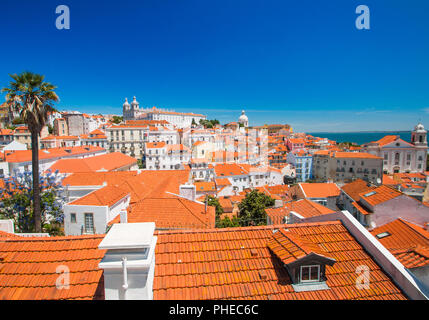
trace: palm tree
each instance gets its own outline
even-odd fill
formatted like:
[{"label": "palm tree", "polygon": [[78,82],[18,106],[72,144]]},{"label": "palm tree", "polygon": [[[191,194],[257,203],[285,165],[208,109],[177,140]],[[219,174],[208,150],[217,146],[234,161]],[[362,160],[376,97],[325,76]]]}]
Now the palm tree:
[{"label": "palm tree", "polygon": [[33,207],[35,232],[42,232],[41,220],[41,214],[39,176],[39,139],[40,133],[47,120],[49,112],[55,111],[52,104],[58,100],[58,95],[53,91],[57,88],[48,82],[44,82],[44,76],[28,72],[22,72],[24,73],[9,75],[13,79],[8,86],[2,89],[1,92],[6,94],[6,103],[12,110],[16,110],[20,114],[20,118],[26,123],[31,134],[33,190]]}]

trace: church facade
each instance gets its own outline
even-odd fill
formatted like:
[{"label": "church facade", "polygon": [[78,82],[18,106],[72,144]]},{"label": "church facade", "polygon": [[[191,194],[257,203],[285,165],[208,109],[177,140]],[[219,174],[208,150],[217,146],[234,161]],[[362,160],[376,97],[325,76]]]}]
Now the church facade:
[{"label": "church facade", "polygon": [[407,142],[395,135],[388,135],[379,140],[363,145],[363,150],[367,152],[383,158],[383,167],[384,173],[409,173],[422,172],[426,171],[428,146],[427,141],[427,132],[422,124],[418,123],[412,132],[411,138],[411,142]]}]

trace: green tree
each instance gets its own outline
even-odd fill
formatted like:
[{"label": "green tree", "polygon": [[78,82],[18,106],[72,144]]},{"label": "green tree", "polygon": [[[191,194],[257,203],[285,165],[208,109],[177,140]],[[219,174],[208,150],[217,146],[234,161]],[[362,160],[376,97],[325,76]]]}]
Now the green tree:
[{"label": "green tree", "polygon": [[266,214],[265,209],[274,205],[275,200],[269,196],[256,190],[252,190],[251,192],[247,193],[244,199],[240,202],[239,207],[239,218],[241,226],[258,225],[266,225]]},{"label": "green tree", "polygon": [[240,227],[240,221],[238,217],[233,217],[231,220],[229,217],[225,217],[225,218],[219,221],[216,226],[218,228],[225,228],[236,227]]},{"label": "green tree", "polygon": [[32,173],[28,171],[23,172],[16,171],[13,176],[4,179],[4,187],[0,189],[0,219],[13,219],[16,231],[22,233],[43,232],[47,232],[52,235],[63,235],[61,225],[63,221],[63,206],[66,201],[66,191],[62,184],[63,176],[57,172],[53,173],[49,172],[39,176],[40,185],[41,217],[42,230],[36,232],[33,205],[33,194]]},{"label": "green tree", "polygon": [[53,85],[44,81],[44,76],[28,72],[23,73],[9,75],[12,79],[8,87],[3,88],[1,92],[6,94],[6,103],[10,108],[19,112],[21,118],[28,127],[31,134],[32,162],[33,182],[33,203],[35,227],[37,233],[42,231],[39,178],[39,139],[40,133],[46,122],[48,117],[48,113],[56,111],[52,105],[59,99],[54,90],[57,88]]},{"label": "green tree", "polygon": [[118,124],[122,122],[123,121],[123,117],[121,116],[113,116],[112,122],[115,124]]}]

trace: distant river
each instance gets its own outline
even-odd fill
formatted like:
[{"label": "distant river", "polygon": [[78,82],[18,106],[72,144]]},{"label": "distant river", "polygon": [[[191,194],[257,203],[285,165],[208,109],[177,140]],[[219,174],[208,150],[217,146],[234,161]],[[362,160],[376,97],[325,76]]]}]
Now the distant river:
[{"label": "distant river", "polygon": [[324,132],[309,132],[308,134],[316,137],[327,138],[330,140],[334,140],[338,142],[338,143],[343,142],[353,142],[359,145],[373,141],[379,140],[380,139],[387,135],[399,135],[404,141],[411,142],[411,131],[390,132],[386,131],[381,132],[339,132],[335,133],[331,132],[330,133]]}]

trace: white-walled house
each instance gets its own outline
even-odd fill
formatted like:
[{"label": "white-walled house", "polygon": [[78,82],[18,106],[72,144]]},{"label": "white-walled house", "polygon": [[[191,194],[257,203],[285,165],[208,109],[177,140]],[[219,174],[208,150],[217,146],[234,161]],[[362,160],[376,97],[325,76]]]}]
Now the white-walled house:
[{"label": "white-walled house", "polygon": [[107,186],[92,192],[83,197],[64,205],[64,229],[66,235],[97,234],[102,234],[106,233],[107,227],[109,222],[119,215],[121,211],[126,210],[130,201],[130,194],[119,188],[114,186]]}]

